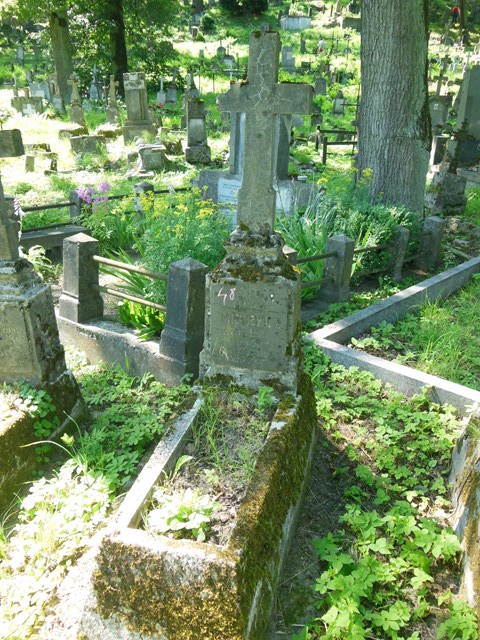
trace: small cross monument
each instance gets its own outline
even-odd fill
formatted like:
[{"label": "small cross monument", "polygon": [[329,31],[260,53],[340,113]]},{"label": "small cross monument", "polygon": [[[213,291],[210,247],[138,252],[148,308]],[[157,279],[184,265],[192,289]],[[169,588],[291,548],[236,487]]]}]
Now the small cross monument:
[{"label": "small cross monument", "polygon": [[273,186],[275,159],[275,139],[277,114],[312,113],[313,87],[300,83],[278,83],[279,33],[266,31],[251,33],[247,81],[232,84],[227,93],[219,97],[220,110],[245,113],[245,143],[243,179],[238,198],[237,227],[226,243],[227,256],[207,277],[207,308],[205,341],[201,357],[201,374],[206,380],[229,379],[234,383],[253,389],[268,384],[296,393],[300,366],[300,277],[283,255],[283,238],[274,230],[276,198]]},{"label": "small cross monument", "polygon": [[248,72],[246,81],[234,83],[226,94],[219,96],[218,100],[220,111],[241,112],[246,113],[244,153],[244,176],[239,193],[237,218],[240,228],[255,232],[272,233],[274,224],[276,197],[273,186],[275,150],[276,114],[309,114],[312,110],[313,89],[310,85],[302,83],[278,83],[278,60],[280,49],[280,40],[278,32],[254,32],[250,38]]}]

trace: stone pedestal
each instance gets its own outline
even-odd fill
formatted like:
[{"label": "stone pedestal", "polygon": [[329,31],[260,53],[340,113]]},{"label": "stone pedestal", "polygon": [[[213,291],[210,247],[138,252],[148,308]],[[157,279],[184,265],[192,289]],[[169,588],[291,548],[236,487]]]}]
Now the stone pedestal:
[{"label": "stone pedestal", "polygon": [[299,372],[300,354],[300,276],[283,255],[281,238],[276,233],[267,236],[236,231],[232,235],[226,245],[228,255],[207,277],[206,323],[204,348],[200,357],[200,372],[202,377],[208,380],[231,380],[238,384],[253,389],[265,384],[283,387],[296,393]]},{"label": "stone pedestal", "polygon": [[0,131],[0,157],[17,157],[25,154],[21,132],[18,128],[12,130],[6,130]]},{"label": "stone pedestal", "polygon": [[166,168],[165,147],[162,145],[159,144],[155,145],[138,145],[139,161],[139,167],[140,171],[162,171]]},{"label": "stone pedestal", "polygon": [[125,100],[127,111],[127,119],[122,130],[124,138],[125,144],[134,141],[135,137],[140,137],[145,134],[149,134],[155,136],[157,132],[157,128],[152,121],[148,107],[147,93],[144,73],[139,72],[137,73],[124,73]]}]

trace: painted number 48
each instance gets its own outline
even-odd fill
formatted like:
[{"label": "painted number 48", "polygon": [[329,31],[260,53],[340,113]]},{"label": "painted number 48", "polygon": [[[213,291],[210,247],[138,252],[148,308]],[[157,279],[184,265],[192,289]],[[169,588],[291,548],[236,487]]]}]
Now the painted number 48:
[{"label": "painted number 48", "polygon": [[221,287],[217,294],[217,297],[223,298],[223,302],[224,306],[226,304],[226,300],[228,299],[232,302],[235,298],[235,288],[230,288],[229,292],[225,292],[222,287]]}]

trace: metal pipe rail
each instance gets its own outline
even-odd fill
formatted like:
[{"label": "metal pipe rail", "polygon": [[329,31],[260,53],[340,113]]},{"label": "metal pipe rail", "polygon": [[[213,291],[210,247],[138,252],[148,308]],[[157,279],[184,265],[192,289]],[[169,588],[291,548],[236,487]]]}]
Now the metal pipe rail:
[{"label": "metal pipe rail", "polygon": [[354,249],[353,253],[356,255],[373,251],[379,251],[384,249],[389,248],[390,244],[385,243],[384,244],[368,246],[366,247]]},{"label": "metal pipe rail", "polygon": [[145,268],[102,257],[98,255],[93,255],[93,261],[110,266],[129,272],[138,273],[149,277],[153,279],[164,281],[166,282],[168,280],[168,276],[163,274],[146,269]]},{"label": "metal pipe rail", "polygon": [[331,252],[327,252],[325,253],[312,256],[309,256],[297,259],[296,264],[300,264],[305,263],[321,260],[331,257],[335,257],[339,256],[337,251],[333,251]]},{"label": "metal pipe rail", "polygon": [[92,288],[97,291],[116,297],[120,299],[126,300],[145,305],[155,309],[159,311],[166,312],[166,307],[153,302],[146,299],[142,297],[133,296],[119,291],[111,288],[100,285],[92,285]]}]

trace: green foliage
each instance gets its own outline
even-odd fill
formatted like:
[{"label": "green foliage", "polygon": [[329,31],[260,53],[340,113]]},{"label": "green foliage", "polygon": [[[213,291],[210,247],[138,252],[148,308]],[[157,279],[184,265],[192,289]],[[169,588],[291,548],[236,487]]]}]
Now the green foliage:
[{"label": "green foliage", "polygon": [[58,264],[53,264],[50,259],[46,255],[46,250],[41,245],[33,245],[28,251],[26,257],[32,264],[35,272],[41,276],[46,282],[52,281],[57,279],[62,271],[62,265]]},{"label": "green foliage", "polygon": [[402,363],[415,366],[426,372],[446,378],[452,381],[478,389],[480,376],[480,346],[477,340],[472,340],[478,325],[478,315],[480,311],[480,276],[474,275],[471,283],[455,295],[448,298],[442,302],[427,303],[418,310],[418,315],[409,314],[394,324],[383,322],[377,327],[372,327],[369,336],[350,340],[357,349],[388,351],[394,359]]},{"label": "green foliage", "polygon": [[272,396],[274,389],[271,387],[262,385],[258,388],[257,397],[257,404],[258,408],[261,413],[266,413],[275,405],[276,401],[273,395]]},{"label": "green foliage", "polygon": [[441,624],[438,630],[438,640],[476,640],[478,637],[478,623],[477,618],[471,607],[461,600],[454,600],[449,607],[450,616],[445,622]]},{"label": "green foliage", "polygon": [[[166,273],[170,264],[187,257],[198,260],[210,267],[215,266],[224,256],[223,244],[230,231],[229,220],[220,210],[217,204],[202,198],[199,189],[194,189],[188,192],[173,194],[169,197],[155,198],[152,212],[144,223],[144,232],[137,242],[137,247],[141,254],[144,266],[154,271]],[[162,291],[162,285],[153,283],[151,291]]]},{"label": "green foliage", "polygon": [[52,400],[51,396],[43,389],[38,389],[23,381],[18,384],[15,388],[19,397],[19,401],[16,405],[16,408],[27,413],[32,417],[36,419],[33,425],[34,433],[37,438],[46,438],[56,429],[59,423],[59,419],[56,415],[56,407]]},{"label": "green foliage", "polygon": [[480,188],[470,190],[467,194],[467,203],[464,216],[469,219],[474,225],[480,226]]},{"label": "green foliage", "polygon": [[235,14],[243,14],[247,13],[260,14],[268,9],[268,0],[220,0],[220,6],[225,10]]},{"label": "green foliage", "polygon": [[120,320],[125,326],[134,328],[138,337],[148,340],[160,335],[165,323],[165,314],[153,308],[127,300],[124,300],[118,307]]},{"label": "green foliage", "polygon": [[148,513],[146,524],[148,530],[154,533],[170,535],[174,537],[187,538],[191,537],[202,543],[206,538],[211,515],[222,507],[213,497],[188,488],[183,491],[170,494],[161,486],[153,493],[153,499],[158,506]]},{"label": "green foliage", "polygon": [[[446,524],[438,521],[438,508],[448,509],[446,485],[452,446],[462,427],[451,408],[438,406],[430,401],[427,390],[423,394],[407,399],[385,387],[370,374],[354,368],[348,370],[333,364],[311,344],[306,349],[306,365],[316,385],[317,411],[327,433],[344,452],[350,473],[357,479],[345,487],[346,506],[339,530],[316,541],[315,545],[322,566],[315,587],[319,616],[296,637],[306,639],[317,638],[351,640],[371,637],[420,639],[416,624],[440,610],[445,613],[447,599],[440,593],[438,584],[433,591],[428,585],[435,582],[437,576],[454,567],[460,550],[459,539]],[[457,637],[448,635],[454,628],[459,637],[477,638],[476,615],[467,604],[451,606],[451,618],[438,627],[438,637]]]}]

